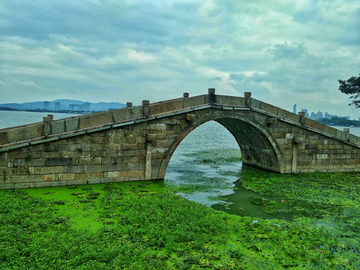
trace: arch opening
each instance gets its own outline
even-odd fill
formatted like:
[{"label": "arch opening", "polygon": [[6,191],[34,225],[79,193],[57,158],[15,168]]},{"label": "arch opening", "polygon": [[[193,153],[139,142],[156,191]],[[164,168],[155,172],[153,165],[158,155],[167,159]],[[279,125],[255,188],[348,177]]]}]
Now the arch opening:
[{"label": "arch opening", "polygon": [[[209,201],[209,196],[227,195],[232,193],[233,183],[239,178],[235,175],[241,170],[242,166],[240,150],[237,141],[230,132],[219,123],[213,121],[209,121],[194,129],[192,129],[176,148],[171,158],[164,177],[165,183],[175,189],[180,194],[190,199],[210,206],[218,201]],[[233,175],[226,175],[229,171]]]},{"label": "arch opening", "polygon": [[[281,151],[276,141],[266,129],[254,121],[250,121],[246,117],[237,115],[230,115],[230,116],[206,114],[206,117],[201,117],[181,132],[177,138],[169,148],[165,157],[162,162],[159,172],[158,179],[164,179],[168,165],[175,151],[183,140],[195,129],[207,122],[212,120],[220,124],[230,133],[237,143],[237,149],[240,149],[243,164],[261,168],[267,170],[281,173],[285,173],[284,160],[283,162]],[[218,140],[224,141],[221,135]],[[202,140],[206,142],[206,138]]]},{"label": "arch opening", "polygon": [[282,172],[281,166],[282,162],[280,159],[281,156],[277,147],[275,140],[273,140],[271,135],[262,127],[250,122],[234,118],[220,118],[214,121],[216,121],[224,126],[235,138],[240,148],[243,159],[243,163],[249,165],[276,172]]}]

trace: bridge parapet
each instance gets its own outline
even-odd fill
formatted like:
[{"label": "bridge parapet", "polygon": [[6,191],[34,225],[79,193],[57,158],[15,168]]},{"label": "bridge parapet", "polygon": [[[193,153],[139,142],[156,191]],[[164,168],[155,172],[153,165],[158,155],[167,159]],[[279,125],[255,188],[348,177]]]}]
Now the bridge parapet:
[{"label": "bridge parapet", "polygon": [[183,108],[194,107],[206,103],[208,95],[202,95],[189,98],[187,97],[149,104],[149,112],[144,116],[144,105],[134,107],[130,106],[120,109],[77,116],[53,121],[51,117],[44,117],[44,121],[32,124],[0,129],[0,146],[14,143],[37,139],[37,140],[46,138],[53,135],[76,132],[76,131],[104,126],[138,119],[152,115],[162,114],[174,111],[182,110]]},{"label": "bridge parapet", "polygon": [[[127,124],[131,124],[143,119],[171,116],[172,114],[185,113],[192,110],[201,109],[207,106],[229,110],[246,109],[258,112],[281,121],[285,121],[314,131],[327,136],[355,145],[360,145],[360,137],[350,134],[349,130],[343,131],[337,129],[293,113],[259,100],[252,98],[251,93],[247,92],[243,97],[220,95],[216,95],[212,104],[209,94],[189,97],[188,93],[184,93],[184,97],[175,99],[152,103],[149,103],[134,107],[130,106],[120,109],[77,116],[53,121],[51,116],[45,117],[43,122],[2,129],[0,129],[0,153],[15,145],[25,146],[34,143],[48,141],[60,136],[80,136],[84,133],[95,131],[101,129],[111,128],[115,125]],[[148,106],[148,113],[144,114],[144,106]]]},{"label": "bridge parapet", "polygon": [[278,120],[288,122],[295,125],[305,128],[329,137],[333,138],[355,145],[360,146],[360,137],[354,135],[349,133],[349,128],[344,131],[339,130],[333,127],[328,126],[314,120],[304,117],[300,112],[298,115],[280,108],[256,99],[251,98],[249,106],[252,110],[269,116],[276,117]]}]

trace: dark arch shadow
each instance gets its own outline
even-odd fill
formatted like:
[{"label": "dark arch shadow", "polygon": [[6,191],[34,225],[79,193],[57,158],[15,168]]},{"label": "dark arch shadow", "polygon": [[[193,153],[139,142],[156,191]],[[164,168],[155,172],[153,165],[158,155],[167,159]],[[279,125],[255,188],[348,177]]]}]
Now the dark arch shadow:
[{"label": "dark arch shadow", "polygon": [[285,172],[285,168],[280,149],[277,143],[270,133],[258,124],[248,121],[241,116],[224,117],[224,116],[211,117],[209,114],[205,117],[202,117],[186,127],[173,142],[170,146],[160,166],[158,179],[164,179],[168,165],[173,154],[185,137],[197,127],[209,121],[214,120],[226,128],[234,137],[240,148],[243,164],[246,164],[268,170],[282,173]]}]

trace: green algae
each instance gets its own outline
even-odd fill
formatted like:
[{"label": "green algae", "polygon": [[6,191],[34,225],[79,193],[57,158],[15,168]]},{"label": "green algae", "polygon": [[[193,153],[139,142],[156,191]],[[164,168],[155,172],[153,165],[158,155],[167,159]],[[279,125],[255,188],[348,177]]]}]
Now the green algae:
[{"label": "green algae", "polygon": [[106,204],[108,193],[125,194],[131,193],[131,191],[138,188],[143,192],[154,192],[158,190],[162,184],[154,184],[138,182],[133,182],[129,183],[125,182],[120,184],[106,184],[86,185],[43,188],[29,189],[23,191],[32,196],[43,199],[51,206],[51,210],[58,216],[66,218],[68,225],[74,228],[84,230],[96,231],[102,228],[104,224],[111,224],[111,220],[102,217],[101,210],[108,207]]},{"label": "green algae", "polygon": [[[196,163],[203,164],[221,165],[230,163],[239,162],[242,160],[240,150],[232,149],[216,149],[214,150],[207,150],[190,153],[184,154],[185,156],[190,157],[194,157]],[[186,161],[189,162],[195,162],[193,161]]]},{"label": "green algae", "polygon": [[[241,173],[218,169],[220,174],[240,178],[232,188],[243,195],[245,189],[255,194],[250,199],[252,204],[266,212],[272,219],[255,218],[246,214],[246,207],[238,207],[229,196],[220,196],[225,210],[235,210],[244,214],[238,216],[214,210],[199,203],[189,201],[176,194],[178,186],[172,188],[162,181],[148,182],[127,182],[107,184],[22,190],[0,191],[0,268],[7,269],[211,269],[283,269],[287,268],[302,269],[359,269],[360,221],[359,175],[350,173],[318,173],[282,175],[250,168],[245,166]],[[225,187],[221,177],[195,172],[194,185],[191,185],[191,171],[182,181],[186,182],[182,189],[191,193],[201,191],[206,179],[212,178],[207,188],[214,190]],[[278,215],[291,215],[293,220],[277,219]]]},{"label": "green algae", "polygon": [[[348,211],[344,213],[348,220],[344,220],[330,230],[326,222],[331,222],[330,218],[317,219],[306,217],[298,218],[294,221],[276,220],[267,220],[236,216],[214,210],[201,204],[189,201],[166,190],[161,182],[134,182],[113,184],[98,185],[90,190],[80,190],[83,186],[79,186],[75,189],[60,188],[44,189],[38,192],[38,196],[28,195],[34,190],[16,190],[0,191],[0,268],[7,269],[161,269],[282,269],[289,267],[307,269],[355,269],[359,267],[357,233],[355,225],[349,221],[356,221],[357,212]],[[101,224],[99,229],[90,229],[79,226],[76,222],[72,223],[70,214],[59,214],[59,210],[54,212],[54,207],[63,207],[82,199],[77,195],[86,195],[92,191],[100,194],[96,200],[97,219],[90,222]],[[55,201],[67,201],[65,205],[51,204]],[[260,185],[252,178],[254,186]],[[339,181],[339,186],[343,187],[347,186]],[[348,240],[343,241],[345,232]],[[340,231],[348,226],[344,232]],[[333,219],[339,218],[336,214]],[[83,208],[84,212],[90,210]]]}]

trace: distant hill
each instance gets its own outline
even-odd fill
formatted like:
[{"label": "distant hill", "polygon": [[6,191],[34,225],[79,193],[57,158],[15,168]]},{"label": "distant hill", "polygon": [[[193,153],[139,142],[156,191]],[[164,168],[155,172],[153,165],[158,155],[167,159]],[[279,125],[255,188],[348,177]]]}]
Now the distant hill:
[{"label": "distant hill", "polygon": [[[81,106],[85,103],[90,103],[90,111],[104,111],[112,109],[118,109],[126,107],[126,105],[121,103],[112,102],[108,103],[104,102],[94,103],[77,100],[63,99],[58,99],[53,101],[49,101],[49,110],[55,111],[55,103],[58,102],[60,103],[60,111],[77,110],[83,110]],[[42,110],[46,109],[45,106],[44,101],[36,101],[38,102],[15,103],[10,103],[0,104],[0,107],[5,107],[20,110]],[[69,106],[74,105],[76,106]]]}]

